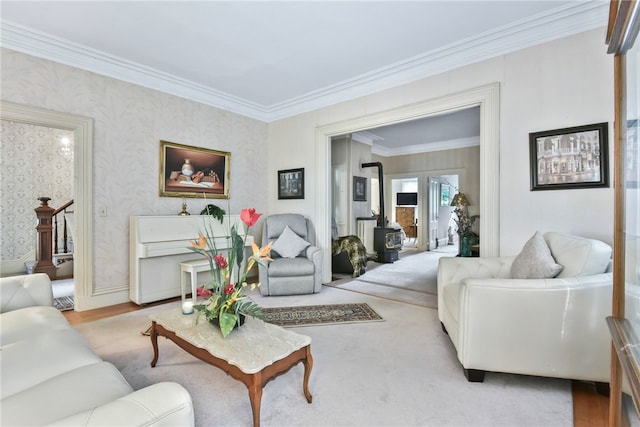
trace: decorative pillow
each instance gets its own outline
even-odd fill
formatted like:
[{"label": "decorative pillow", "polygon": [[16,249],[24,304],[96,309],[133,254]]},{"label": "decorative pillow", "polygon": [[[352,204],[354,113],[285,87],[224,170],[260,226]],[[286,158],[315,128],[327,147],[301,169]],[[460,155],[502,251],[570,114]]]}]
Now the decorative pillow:
[{"label": "decorative pillow", "polygon": [[536,232],[533,237],[526,242],[521,251],[514,260],[511,267],[511,276],[515,279],[535,279],[552,278],[559,274],[563,267],[556,263],[541,232]]},{"label": "decorative pillow", "polygon": [[554,232],[546,232],[544,237],[554,259],[563,266],[563,270],[557,277],[570,277],[587,276],[606,272],[611,261],[612,248],[602,241],[571,235]]},{"label": "decorative pillow", "polygon": [[272,244],[271,249],[276,252],[282,257],[287,258],[294,258],[298,256],[300,252],[311,244],[300,237],[287,226],[285,228],[277,240]]}]

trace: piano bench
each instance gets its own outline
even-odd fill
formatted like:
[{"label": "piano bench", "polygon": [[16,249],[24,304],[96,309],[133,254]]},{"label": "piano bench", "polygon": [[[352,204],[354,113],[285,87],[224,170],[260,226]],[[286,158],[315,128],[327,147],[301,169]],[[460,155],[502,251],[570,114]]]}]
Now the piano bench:
[{"label": "piano bench", "polygon": [[185,292],[184,290],[187,283],[185,279],[185,274],[190,274],[190,282],[192,295],[192,299],[196,300],[197,280],[197,273],[201,272],[210,271],[210,265],[208,259],[200,259],[188,261],[180,262],[181,278],[181,291],[184,296]]}]

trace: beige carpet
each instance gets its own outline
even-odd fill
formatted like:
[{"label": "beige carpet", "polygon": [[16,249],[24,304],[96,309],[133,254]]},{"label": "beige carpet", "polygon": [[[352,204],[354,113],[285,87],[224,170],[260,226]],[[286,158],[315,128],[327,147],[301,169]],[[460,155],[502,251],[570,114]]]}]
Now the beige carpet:
[{"label": "beige carpet", "polygon": [[392,263],[381,264],[369,261],[366,273],[355,279],[345,278],[334,281],[327,285],[354,292],[381,297],[401,302],[432,308],[437,308],[437,268],[439,258],[447,256],[456,256],[457,252],[456,247],[443,247],[441,250],[420,252],[408,251],[400,254],[400,259]]},{"label": "beige carpet", "polygon": [[[384,318],[385,322],[367,322],[303,327],[290,329],[311,337],[314,362],[309,385],[314,403],[307,404],[302,392],[303,367],[299,365],[265,385],[261,403],[262,427],[316,426],[572,426],[572,401],[569,381],[489,372],[484,383],[467,383],[449,339],[441,330],[435,310],[326,286],[318,295],[263,297],[256,293],[252,297],[262,307],[274,307],[323,304],[365,303]],[[185,386],[193,398],[197,426],[251,426],[251,410],[246,387],[220,370],[194,358],[166,339],[159,339],[160,356],[156,368],[149,367],[153,354],[149,338],[139,334],[149,325],[148,313],[166,306],[159,306],[76,326],[100,356],[113,363],[135,389],[161,381],[175,381]]]}]

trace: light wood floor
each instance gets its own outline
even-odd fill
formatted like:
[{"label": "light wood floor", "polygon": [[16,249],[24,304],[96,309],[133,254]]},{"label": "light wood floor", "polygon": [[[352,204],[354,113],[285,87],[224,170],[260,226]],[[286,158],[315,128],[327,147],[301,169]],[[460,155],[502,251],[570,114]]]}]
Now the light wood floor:
[{"label": "light wood floor", "polygon": [[[572,391],[574,407],[573,416],[575,427],[604,427],[608,426],[608,412],[609,399],[606,397],[597,393],[594,384],[580,381],[572,381]],[[72,310],[63,312],[68,321],[73,325],[97,320],[121,314],[139,309],[141,307],[131,302],[116,305],[99,309],[77,312]],[[172,301],[176,301],[180,298],[176,298],[145,305],[145,307],[162,304]]]}]

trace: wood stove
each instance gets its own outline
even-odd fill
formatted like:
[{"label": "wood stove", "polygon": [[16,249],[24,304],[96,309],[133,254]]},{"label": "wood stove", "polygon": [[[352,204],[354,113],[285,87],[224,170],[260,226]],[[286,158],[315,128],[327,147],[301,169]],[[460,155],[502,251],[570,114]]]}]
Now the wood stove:
[{"label": "wood stove", "polygon": [[374,232],[374,245],[377,255],[377,261],[381,263],[392,263],[398,259],[400,250],[402,246],[402,231],[392,228],[375,227]]},{"label": "wood stove", "polygon": [[386,226],[386,220],[384,206],[383,173],[383,168],[381,162],[371,162],[361,164],[361,168],[372,167],[378,167],[380,210],[380,221],[378,226],[374,230],[374,249],[377,254],[377,262],[384,263],[392,263],[398,259],[399,255],[399,251],[402,246],[402,230],[391,228]]}]

